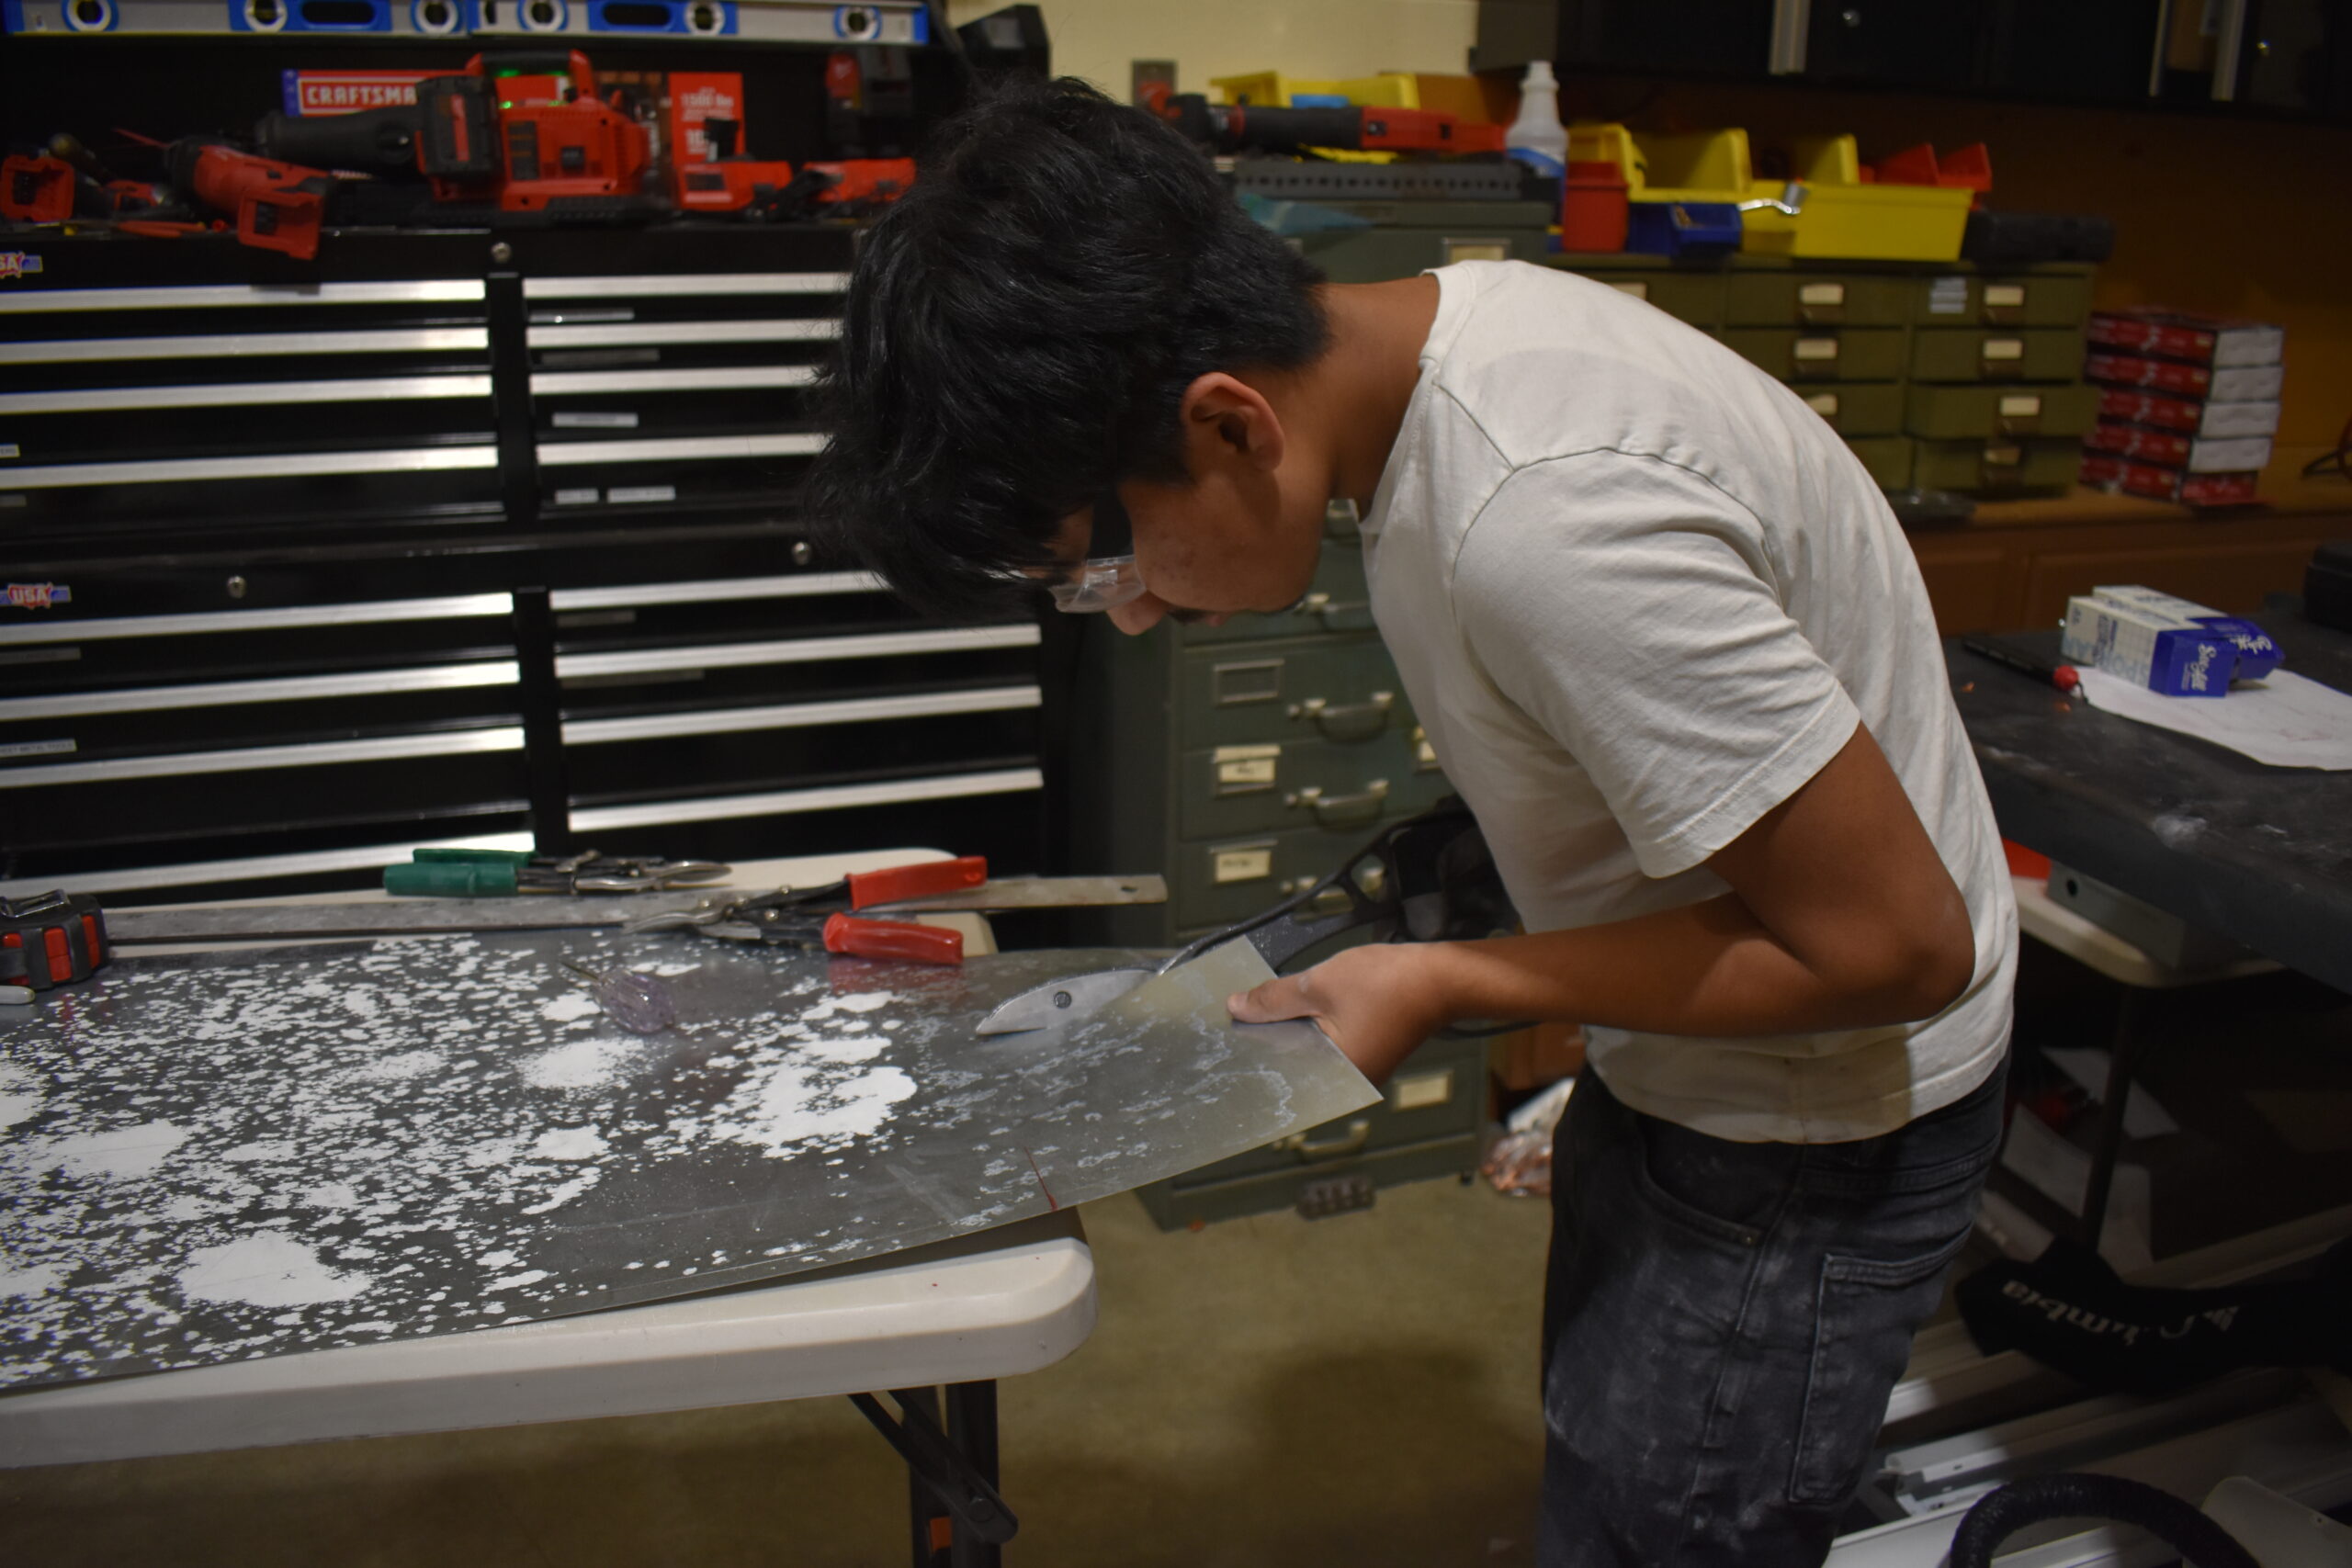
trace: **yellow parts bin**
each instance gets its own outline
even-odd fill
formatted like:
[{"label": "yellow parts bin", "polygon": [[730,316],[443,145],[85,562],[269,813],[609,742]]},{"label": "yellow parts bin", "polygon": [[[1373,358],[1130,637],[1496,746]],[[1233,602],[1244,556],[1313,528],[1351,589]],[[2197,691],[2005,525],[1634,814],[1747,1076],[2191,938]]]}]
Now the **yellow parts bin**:
[{"label": "yellow parts bin", "polygon": [[[1742,248],[1744,252],[1804,257],[1921,261],[1957,260],[1973,193],[1964,188],[1864,183],[1853,136],[1801,139],[1792,145],[1791,175],[1805,186],[1805,200],[1795,216],[1765,207],[1744,213]],[[1758,182],[1747,199],[1778,194],[1780,186]]]},{"label": "yellow parts bin", "polygon": [[1739,204],[1749,199],[1753,182],[1747,133],[1741,128],[1679,135],[1634,134],[1617,122],[1578,121],[1569,126],[1569,162],[1605,162],[1615,165],[1626,179],[1629,200],[1635,202]]}]

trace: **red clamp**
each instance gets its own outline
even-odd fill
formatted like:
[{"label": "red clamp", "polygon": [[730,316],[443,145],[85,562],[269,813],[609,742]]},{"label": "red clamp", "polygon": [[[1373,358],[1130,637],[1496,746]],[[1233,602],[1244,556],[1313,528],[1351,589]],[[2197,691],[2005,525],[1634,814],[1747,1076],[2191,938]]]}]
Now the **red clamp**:
[{"label": "red clamp", "polygon": [[0,984],[26,987],[37,992],[86,978],[109,957],[102,909],[94,897],[54,891],[23,899],[0,898]]}]

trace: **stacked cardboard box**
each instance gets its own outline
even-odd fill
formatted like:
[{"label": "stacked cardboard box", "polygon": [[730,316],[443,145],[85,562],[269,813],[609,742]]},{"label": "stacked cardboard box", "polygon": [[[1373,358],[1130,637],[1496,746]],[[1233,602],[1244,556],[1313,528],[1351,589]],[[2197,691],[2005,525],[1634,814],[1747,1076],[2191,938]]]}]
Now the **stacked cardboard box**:
[{"label": "stacked cardboard box", "polygon": [[2197,505],[2225,505],[2252,502],[2278,423],[2284,331],[2277,326],[2143,309],[2093,313],[2085,376],[2102,387],[2099,422],[2086,440],[2081,477],[2086,484]]}]

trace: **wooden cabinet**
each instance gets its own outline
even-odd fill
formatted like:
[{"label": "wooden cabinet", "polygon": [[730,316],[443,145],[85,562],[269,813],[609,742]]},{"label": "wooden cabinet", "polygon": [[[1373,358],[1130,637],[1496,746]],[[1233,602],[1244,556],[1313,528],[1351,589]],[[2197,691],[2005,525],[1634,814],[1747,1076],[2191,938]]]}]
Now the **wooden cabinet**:
[{"label": "wooden cabinet", "polygon": [[2288,511],[2197,516],[2178,508],[2086,492],[2067,498],[1986,504],[1968,525],[1914,529],[1910,535],[1941,633],[2022,629],[2057,625],[2069,597],[2106,583],[2138,582],[2232,611],[2254,612],[2268,592],[2301,591],[2304,567],[2322,540],[2352,536],[2352,492],[2341,510]]}]

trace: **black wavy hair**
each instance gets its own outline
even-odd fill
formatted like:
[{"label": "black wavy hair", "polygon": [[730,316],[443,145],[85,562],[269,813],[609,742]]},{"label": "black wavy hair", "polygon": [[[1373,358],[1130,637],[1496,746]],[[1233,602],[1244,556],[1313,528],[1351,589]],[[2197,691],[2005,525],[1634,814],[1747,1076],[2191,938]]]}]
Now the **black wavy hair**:
[{"label": "black wavy hair", "polygon": [[1205,372],[1300,367],[1323,353],[1329,332],[1315,293],[1320,270],[1242,212],[1204,153],[1160,119],[1069,78],[1002,84],[941,128],[910,189],[865,232],[848,292],[841,340],[817,392],[830,441],[810,479],[813,522],[921,609],[951,617],[1004,613],[1035,597],[1017,574],[1049,563],[1061,521],[1128,478],[1180,482],[1185,478],[1178,412],[1185,387]]}]

